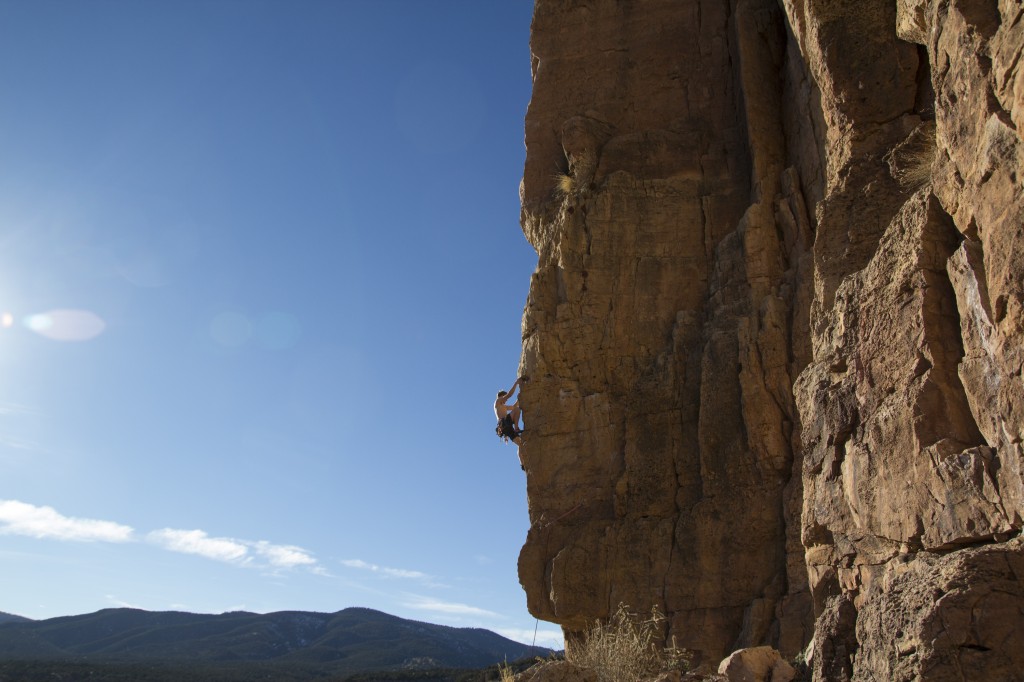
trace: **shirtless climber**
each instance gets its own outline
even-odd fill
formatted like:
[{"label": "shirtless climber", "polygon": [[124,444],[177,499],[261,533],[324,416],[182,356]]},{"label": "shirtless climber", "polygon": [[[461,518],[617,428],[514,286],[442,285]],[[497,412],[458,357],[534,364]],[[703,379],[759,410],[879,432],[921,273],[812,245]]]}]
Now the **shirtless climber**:
[{"label": "shirtless climber", "polygon": [[521,415],[521,409],[519,403],[519,397],[510,405],[506,404],[518,387],[521,393],[521,384],[527,381],[528,377],[519,377],[508,391],[498,391],[497,398],[494,403],[494,411],[498,421],[496,429],[496,434],[506,442],[511,439],[515,443],[523,431],[518,425]]}]

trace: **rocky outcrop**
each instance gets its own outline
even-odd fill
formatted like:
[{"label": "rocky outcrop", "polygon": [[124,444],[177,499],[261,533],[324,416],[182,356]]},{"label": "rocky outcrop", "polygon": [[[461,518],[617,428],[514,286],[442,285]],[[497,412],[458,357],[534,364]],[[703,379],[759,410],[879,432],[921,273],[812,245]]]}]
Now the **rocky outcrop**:
[{"label": "rocky outcrop", "polygon": [[853,669],[856,680],[960,680],[964,679],[1019,680],[1024,676],[1024,651],[1020,646],[1020,605],[1024,596],[1024,559],[1019,538],[1008,543],[987,545],[941,555],[929,552],[906,555],[888,567],[884,578],[885,584],[875,598],[865,600],[857,619],[856,636],[859,646]]},{"label": "rocky outcrop", "polygon": [[[631,3],[537,3],[533,27],[534,93],[527,119],[527,164],[522,189],[524,230],[540,255],[524,318],[523,371],[533,378],[523,394],[528,430],[520,451],[526,467],[532,527],[519,564],[532,613],[564,625],[571,636],[622,603],[667,612],[679,645],[721,657],[737,642],[755,643],[779,627],[781,609],[795,645],[810,635],[809,604],[783,609],[789,582],[804,580],[795,524],[799,504],[790,490],[794,417],[789,333],[800,260],[788,258],[809,244],[809,222],[796,173],[782,173],[780,93],[765,85],[776,80],[785,42],[780,13],[771,2],[750,5],[741,12],[743,38],[737,39],[734,14],[722,3],[695,5],[684,11],[672,0],[633,10]],[[556,193],[556,171],[569,175],[572,186],[563,196]],[[748,123],[743,97],[760,115]],[[788,575],[787,551],[794,555],[793,576]],[[777,206],[788,218],[776,225]]]},{"label": "rocky outcrop", "polygon": [[718,672],[726,677],[729,682],[790,682],[796,677],[797,671],[781,657],[778,651],[766,646],[737,650],[720,663]]},{"label": "rocky outcrop", "polygon": [[[843,655],[825,667],[845,668],[854,679],[923,679],[961,679],[951,672],[961,667],[987,679],[1005,679],[1007,648],[1021,643],[982,627],[968,638],[943,637],[921,646],[891,642],[892,631],[871,630],[893,620],[934,623],[986,619],[974,590],[992,586],[969,585],[969,597],[947,598],[947,588],[915,593],[889,581],[909,563],[917,580],[942,585],[986,579],[958,556],[970,545],[991,544],[984,556],[1012,567],[1020,563],[1018,544],[1001,544],[1021,530],[1021,353],[1023,337],[1020,316],[1011,320],[995,310],[993,287],[1007,304],[1020,305],[1024,277],[1021,182],[1017,177],[1022,146],[1012,114],[1022,103],[1010,85],[1024,40],[1020,4],[987,2],[913,2],[895,6],[900,37],[919,43],[920,61],[931,77],[916,84],[916,113],[903,115],[908,141],[934,124],[934,147],[907,154],[899,142],[887,153],[892,176],[915,164],[923,166],[921,189],[900,203],[895,216],[877,224],[884,228],[866,263],[842,275],[833,293],[817,279],[812,328],[813,359],[794,385],[803,429],[804,489],[803,534],[809,577],[818,613],[834,595],[846,595],[857,609],[855,646],[836,647]],[[846,629],[827,635],[849,643],[854,622],[847,618]],[[1019,586],[1004,594],[1014,610],[1022,607]],[[821,219],[815,245],[817,262],[822,232],[835,224]],[[999,580],[1020,583],[1024,574],[1011,570]],[[832,199],[827,195],[818,210],[826,212]]]},{"label": "rocky outcrop", "polygon": [[[736,648],[769,644],[791,657],[813,640],[815,679],[945,679],[938,670],[966,663],[994,673],[1015,663],[1004,647],[1021,645],[1023,621],[1005,631],[983,627],[910,647],[885,647],[884,624],[904,620],[906,638],[926,638],[936,623],[993,600],[970,580],[993,580],[1021,619],[1019,544],[1024,499],[1021,432],[1024,427],[1024,191],[1020,129],[1024,115],[1024,9],[1009,0],[645,0],[536,0],[531,42],[534,88],[526,123],[527,160],[521,189],[523,230],[539,255],[523,319],[522,373],[532,376],[521,397],[527,429],[519,452],[527,472],[531,527],[518,566],[532,614],[562,625],[570,639],[623,603],[643,611],[655,605],[669,617],[665,637],[715,663]],[[945,596],[908,587],[935,584]]]}]

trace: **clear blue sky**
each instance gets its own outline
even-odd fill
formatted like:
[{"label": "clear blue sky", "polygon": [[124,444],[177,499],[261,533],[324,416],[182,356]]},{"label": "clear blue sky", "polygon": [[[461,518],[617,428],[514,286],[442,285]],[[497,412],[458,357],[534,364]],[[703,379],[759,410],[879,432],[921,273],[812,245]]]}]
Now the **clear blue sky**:
[{"label": "clear blue sky", "polygon": [[[524,161],[523,120],[530,93],[529,28],[532,4],[526,0],[207,0],[85,1],[1,0],[0,15],[0,580],[0,610],[38,619],[127,605],[152,610],[336,610],[357,605],[445,625],[484,627],[530,641],[535,626],[516,576],[516,559],[528,526],[524,481],[514,446],[500,443],[493,433],[493,393],[514,381],[520,349],[520,319],[536,257],[519,230],[518,187]],[[542,623],[538,643],[555,644],[556,627]]]}]

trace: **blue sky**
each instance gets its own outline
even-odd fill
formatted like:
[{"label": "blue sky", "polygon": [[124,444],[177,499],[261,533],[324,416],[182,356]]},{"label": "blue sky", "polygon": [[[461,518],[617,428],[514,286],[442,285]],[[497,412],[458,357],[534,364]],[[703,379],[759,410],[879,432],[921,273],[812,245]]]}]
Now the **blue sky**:
[{"label": "blue sky", "polygon": [[[531,641],[534,625],[516,576],[516,559],[528,526],[524,480],[514,449],[493,436],[493,393],[513,382],[519,358],[521,315],[536,257],[518,227],[518,186],[524,160],[523,123],[530,87],[528,39],[532,4],[524,0],[91,1],[1,0],[0,5],[0,558],[0,610],[40,619],[118,606],[204,612],[338,609],[365,606],[424,621],[487,628]],[[538,643],[556,643],[558,628],[542,622]]]}]

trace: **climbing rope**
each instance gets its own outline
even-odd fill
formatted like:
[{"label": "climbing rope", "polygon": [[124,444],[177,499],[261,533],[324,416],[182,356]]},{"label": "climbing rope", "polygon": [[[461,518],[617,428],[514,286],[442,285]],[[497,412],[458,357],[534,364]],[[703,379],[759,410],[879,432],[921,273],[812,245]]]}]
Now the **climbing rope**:
[{"label": "climbing rope", "polygon": [[585,497],[584,499],[568,510],[550,522],[546,521],[543,516],[534,524],[538,529],[542,530],[558,522],[579,509],[588,501]]}]

